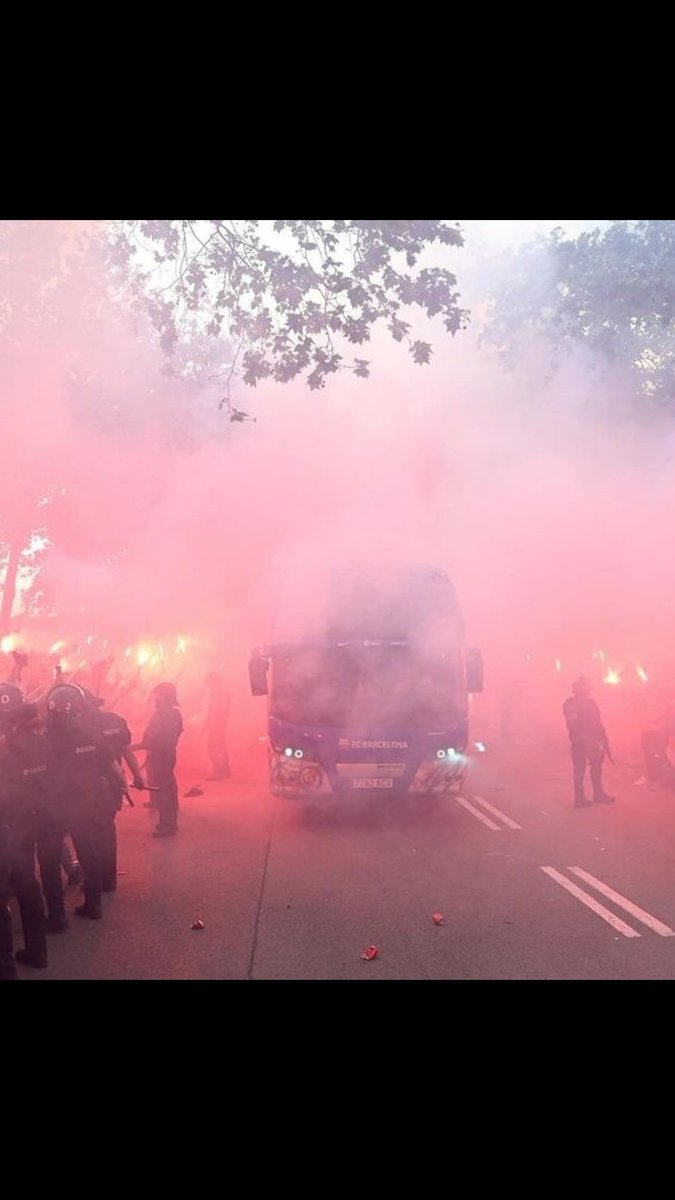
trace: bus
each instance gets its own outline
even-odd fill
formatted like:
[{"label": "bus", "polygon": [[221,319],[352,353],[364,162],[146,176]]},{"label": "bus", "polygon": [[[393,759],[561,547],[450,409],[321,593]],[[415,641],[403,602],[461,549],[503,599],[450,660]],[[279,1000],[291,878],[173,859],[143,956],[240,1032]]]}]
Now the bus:
[{"label": "bus", "polygon": [[272,643],[254,648],[248,665],[252,695],[267,696],[270,787],[273,795],[314,801],[328,796],[344,798],[375,793],[433,795],[460,792],[467,769],[469,738],[469,696],[483,688],[483,666],[480,651],[466,645],[463,617],[453,585],[444,571],[428,566],[406,564],[375,569],[359,565],[333,574],[318,619],[305,619],[308,609],[305,596],[296,611],[303,614],[301,622],[278,622]]}]

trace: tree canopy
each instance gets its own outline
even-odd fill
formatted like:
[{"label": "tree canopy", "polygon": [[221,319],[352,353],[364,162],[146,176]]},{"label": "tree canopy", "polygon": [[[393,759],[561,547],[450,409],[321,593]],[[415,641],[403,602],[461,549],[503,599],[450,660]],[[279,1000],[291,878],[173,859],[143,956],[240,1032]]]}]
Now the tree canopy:
[{"label": "tree canopy", "polygon": [[348,368],[361,377],[369,376],[370,360],[348,355],[348,347],[368,343],[375,323],[382,322],[395,342],[405,342],[415,363],[429,363],[432,345],[415,337],[406,310],[418,308],[429,317],[439,315],[451,335],[466,325],[469,315],[460,307],[456,276],[446,267],[420,265],[422,253],[435,243],[458,248],[464,244],[458,225],[443,221],[308,221],[121,221],[113,227],[110,249],[111,261],[119,279],[133,286],[136,304],[146,306],[165,351],[175,355],[181,349],[183,370],[190,367],[189,346],[202,339],[193,364],[197,372],[205,351],[203,339],[221,339],[222,403],[233,421],[247,416],[231,402],[231,383],[235,377],[252,387],[265,378],[285,384],[303,374],[311,390],[323,387],[329,374]]},{"label": "tree canopy", "polygon": [[672,407],[675,403],[675,221],[617,221],[604,230],[597,229],[571,240],[559,229],[510,253],[505,259],[485,335],[506,362],[513,363],[533,336],[542,336],[551,345],[553,363],[559,363],[571,350],[584,346],[599,366],[624,367],[628,390],[643,401]]}]

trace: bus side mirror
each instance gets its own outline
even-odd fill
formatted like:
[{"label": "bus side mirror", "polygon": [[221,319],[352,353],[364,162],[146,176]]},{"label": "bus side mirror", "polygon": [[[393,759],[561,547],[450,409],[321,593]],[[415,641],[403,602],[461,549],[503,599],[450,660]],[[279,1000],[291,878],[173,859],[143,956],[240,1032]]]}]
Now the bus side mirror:
[{"label": "bus side mirror", "polygon": [[466,660],[466,668],[467,688],[469,693],[480,693],[483,689],[484,677],[483,662],[481,652],[477,649],[472,647],[467,649]]},{"label": "bus side mirror", "polygon": [[259,651],[254,650],[249,661],[249,675],[251,691],[254,696],[258,696],[267,695],[268,691],[267,674],[267,669],[268,665],[267,660],[262,657]]}]

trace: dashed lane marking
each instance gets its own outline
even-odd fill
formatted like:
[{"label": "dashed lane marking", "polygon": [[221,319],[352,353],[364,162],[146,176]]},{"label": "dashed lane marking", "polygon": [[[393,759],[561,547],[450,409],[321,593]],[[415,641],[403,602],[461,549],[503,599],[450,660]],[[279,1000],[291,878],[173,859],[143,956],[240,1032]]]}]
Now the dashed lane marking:
[{"label": "dashed lane marking", "polygon": [[502,831],[501,827],[487,817],[477,809],[466,799],[460,796],[455,796],[456,801],[485,825],[489,828],[495,831]]},{"label": "dashed lane marking", "polygon": [[635,918],[661,936],[666,937],[675,936],[675,931],[617,892],[603,882],[581,868],[573,866],[568,869],[596,890],[610,899],[618,906],[622,908]]},{"label": "dashed lane marking", "polygon": [[471,799],[478,802],[494,815],[498,817],[511,829],[521,829],[522,827],[496,807],[482,797],[474,794]]},{"label": "dashed lane marking", "polygon": [[542,866],[541,870],[604,920],[620,933],[629,938],[639,938],[641,934],[628,925],[571,881],[551,866]]}]

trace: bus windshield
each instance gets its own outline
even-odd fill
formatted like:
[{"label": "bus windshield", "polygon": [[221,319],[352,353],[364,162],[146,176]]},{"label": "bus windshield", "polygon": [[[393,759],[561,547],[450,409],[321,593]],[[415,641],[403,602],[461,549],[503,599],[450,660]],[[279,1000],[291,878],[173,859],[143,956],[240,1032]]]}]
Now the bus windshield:
[{"label": "bus windshield", "polygon": [[455,714],[462,693],[461,658],[455,649],[430,655],[404,642],[288,646],[272,654],[270,713],[278,719],[295,724],[334,727],[385,728],[389,727],[442,729]]}]

